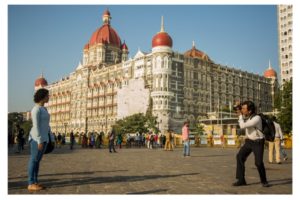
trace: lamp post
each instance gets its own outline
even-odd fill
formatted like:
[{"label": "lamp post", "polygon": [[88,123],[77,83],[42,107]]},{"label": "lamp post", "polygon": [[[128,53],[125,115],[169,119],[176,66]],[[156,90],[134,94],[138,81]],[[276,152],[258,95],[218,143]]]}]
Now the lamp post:
[{"label": "lamp post", "polygon": [[67,123],[65,121],[64,126],[65,129],[64,132],[66,136],[66,131]]}]

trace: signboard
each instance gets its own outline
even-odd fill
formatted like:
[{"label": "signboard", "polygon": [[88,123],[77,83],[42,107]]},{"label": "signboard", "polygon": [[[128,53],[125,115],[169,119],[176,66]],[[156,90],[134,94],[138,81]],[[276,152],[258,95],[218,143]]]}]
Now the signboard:
[{"label": "signboard", "polygon": [[207,144],[207,139],[205,138],[206,139],[201,139],[200,142],[200,144]]},{"label": "signboard", "polygon": [[235,145],[235,140],[233,139],[228,139],[227,142],[228,145]]},{"label": "signboard", "polygon": [[214,139],[214,144],[217,145],[221,145],[221,140],[219,139]]}]

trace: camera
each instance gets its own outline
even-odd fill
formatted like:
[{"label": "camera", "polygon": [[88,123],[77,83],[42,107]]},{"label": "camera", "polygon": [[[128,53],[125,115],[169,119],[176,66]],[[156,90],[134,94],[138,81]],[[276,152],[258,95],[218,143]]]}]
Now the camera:
[{"label": "camera", "polygon": [[243,107],[239,104],[233,106],[233,110],[238,111],[236,110],[241,110],[242,108]]}]

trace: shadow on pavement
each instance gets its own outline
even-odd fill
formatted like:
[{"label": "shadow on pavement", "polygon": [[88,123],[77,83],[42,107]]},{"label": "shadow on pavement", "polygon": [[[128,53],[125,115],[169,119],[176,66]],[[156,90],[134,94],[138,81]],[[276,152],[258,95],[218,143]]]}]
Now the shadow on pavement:
[{"label": "shadow on pavement", "polygon": [[[132,182],[148,180],[153,179],[172,178],[182,176],[196,175],[200,173],[188,173],[186,174],[164,175],[157,175],[135,176],[123,176],[101,177],[87,177],[71,178],[67,180],[62,178],[60,179],[40,179],[40,183],[48,188],[57,188],[69,186],[77,186],[95,184],[109,183],[120,182]],[[8,184],[8,188],[9,190],[14,189],[19,189],[26,188],[27,186],[27,181],[18,181],[14,182],[9,182]]]},{"label": "shadow on pavement", "polygon": [[[89,175],[97,173],[102,173],[119,172],[124,172],[129,170],[112,170],[110,171],[101,171],[85,172],[77,172],[63,173],[47,174],[40,174],[39,177],[48,176],[58,176],[71,175],[75,176],[73,175]],[[28,178],[27,174],[26,176],[13,177],[9,177],[8,180],[16,179],[27,178]]]},{"label": "shadow on pavement", "polygon": [[[283,185],[292,184],[292,178],[288,178],[286,179],[270,180],[268,180],[269,184],[271,187],[274,186],[279,185]],[[259,182],[256,182],[252,183],[247,183],[247,185],[253,185],[262,184]]]},{"label": "shadow on pavement", "polygon": [[129,192],[125,194],[151,194],[155,193],[169,191],[166,189],[159,189],[155,190],[151,190],[138,192]]}]

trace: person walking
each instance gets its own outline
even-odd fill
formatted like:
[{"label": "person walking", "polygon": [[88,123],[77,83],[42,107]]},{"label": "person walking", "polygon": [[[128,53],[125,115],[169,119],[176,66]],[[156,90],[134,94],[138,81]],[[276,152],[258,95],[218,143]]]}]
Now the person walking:
[{"label": "person walking", "polygon": [[71,131],[70,136],[70,148],[72,151],[75,141],[75,139],[73,131]]},{"label": "person walking", "polygon": [[272,117],[273,123],[274,123],[275,131],[275,137],[273,142],[269,141],[269,163],[273,163],[273,158],[274,148],[275,146],[275,159],[277,164],[281,164],[280,152],[281,146],[281,141],[283,140],[283,136],[282,131],[280,126],[276,121],[276,117]]},{"label": "person walking", "polygon": [[169,150],[167,151],[171,150],[171,135],[170,130],[167,130],[165,133],[166,139],[165,146],[164,150],[166,151]]},{"label": "person walking", "polygon": [[117,144],[120,150],[122,147],[122,140],[123,142],[122,134],[119,133],[117,137]]},{"label": "person walking", "polygon": [[246,138],[245,143],[240,149],[236,157],[237,162],[236,173],[236,179],[238,180],[231,185],[236,186],[240,186],[247,185],[245,178],[245,162],[252,151],[254,154],[255,162],[260,178],[261,183],[263,187],[269,187],[266,176],[266,172],[263,161],[264,147],[265,140],[263,133],[259,130],[262,130],[262,121],[260,116],[256,114],[255,104],[251,101],[244,101],[241,106],[235,106],[239,109],[236,109],[239,118],[238,122],[241,129],[245,129]]},{"label": "person walking", "polygon": [[109,136],[109,152],[112,153],[112,149],[116,154],[116,151],[114,145],[115,136],[116,134],[114,129],[112,129],[111,132],[110,131],[108,138]]},{"label": "person walking", "polygon": [[184,124],[182,128],[182,138],[184,147],[183,148],[183,156],[185,157],[189,157],[190,155],[190,147],[189,132],[189,122],[185,121],[187,122],[184,122]]},{"label": "person walking", "polygon": [[18,142],[17,148],[18,148],[16,152],[17,153],[23,152],[22,151],[24,147],[24,129],[19,126],[21,125],[17,124],[16,126],[17,130],[17,144]]},{"label": "person walking", "polygon": [[34,102],[36,103],[31,112],[32,120],[32,127],[29,136],[30,153],[30,157],[28,165],[28,191],[38,191],[44,189],[44,187],[38,183],[38,178],[40,162],[42,159],[44,153],[49,142],[49,138],[48,134],[51,130],[49,124],[50,120],[50,116],[47,110],[43,105],[49,101],[49,90],[42,88],[37,90],[34,96]]}]

